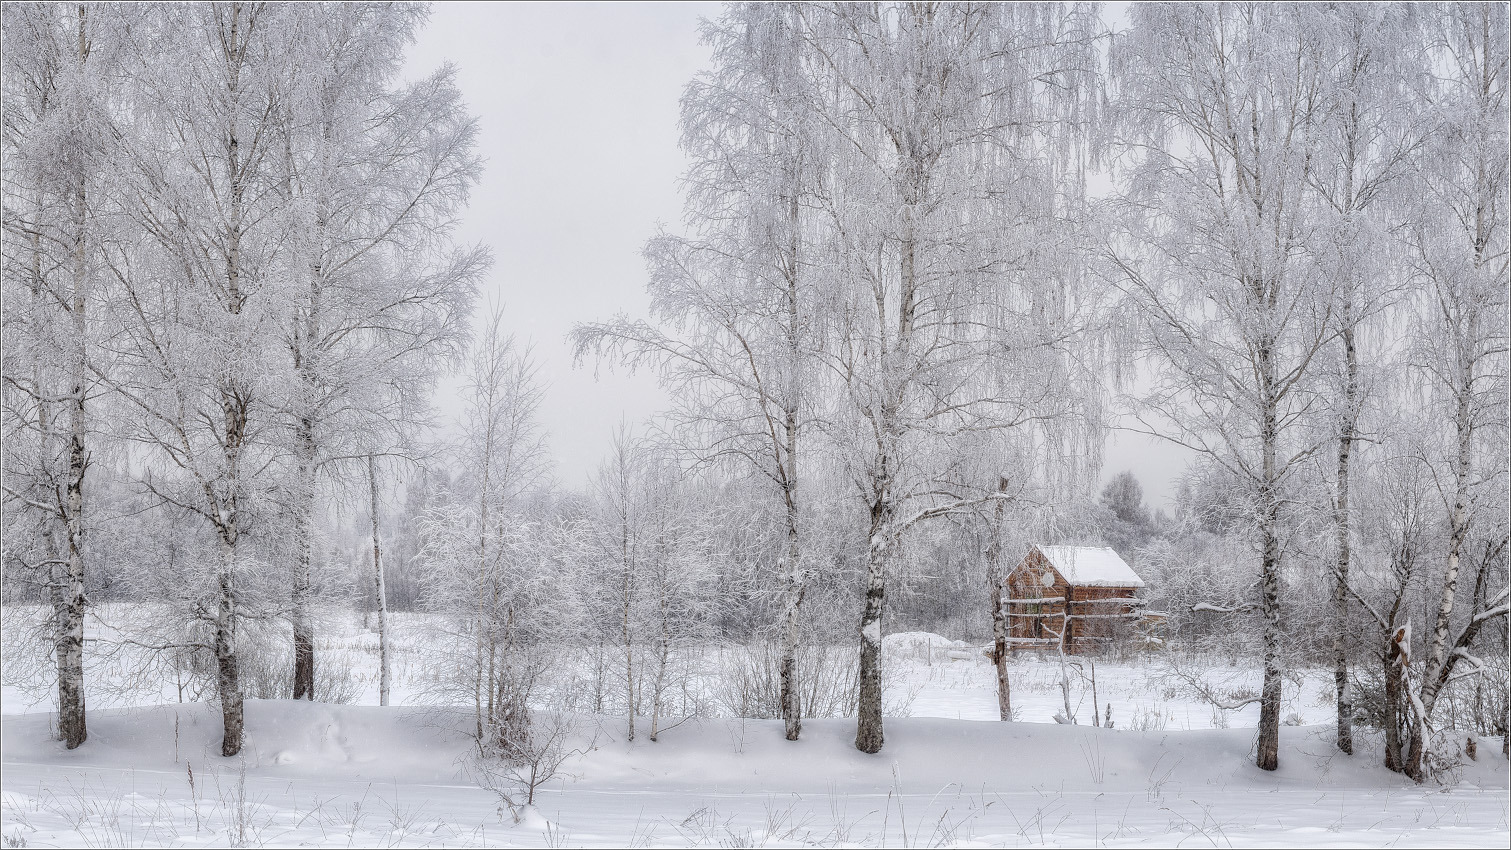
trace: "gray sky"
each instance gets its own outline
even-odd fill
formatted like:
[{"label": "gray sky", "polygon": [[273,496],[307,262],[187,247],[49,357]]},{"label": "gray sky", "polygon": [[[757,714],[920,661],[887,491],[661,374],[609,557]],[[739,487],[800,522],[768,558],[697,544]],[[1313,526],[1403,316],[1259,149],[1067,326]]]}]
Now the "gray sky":
[{"label": "gray sky", "polygon": [[[626,375],[622,369],[574,367],[565,336],[575,322],[606,319],[621,311],[638,318],[648,312],[641,247],[660,225],[675,230],[682,215],[678,181],[687,164],[678,146],[679,100],[685,85],[710,59],[698,36],[698,18],[718,16],[719,3],[494,4],[437,3],[409,58],[406,75],[415,78],[451,61],[468,108],[480,119],[480,149],[488,165],[460,225],[460,240],[490,244],[496,259],[479,308],[494,299],[506,306],[506,325],[520,341],[532,344],[548,389],[541,416],[550,434],[558,478],[568,487],[581,486],[607,452],[611,433],[622,419],[638,424],[665,406],[666,397],[650,374]],[[1164,505],[1185,455],[1149,438],[1127,433],[1109,438],[1104,465],[1108,475],[1129,468],[1139,477],[1152,504]],[[443,413],[455,407],[440,399]]]}]

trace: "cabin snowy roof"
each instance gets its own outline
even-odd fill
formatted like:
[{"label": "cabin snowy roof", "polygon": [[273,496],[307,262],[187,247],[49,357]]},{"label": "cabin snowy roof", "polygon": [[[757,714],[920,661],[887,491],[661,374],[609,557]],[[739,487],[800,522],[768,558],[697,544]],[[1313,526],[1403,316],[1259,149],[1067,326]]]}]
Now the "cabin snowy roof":
[{"label": "cabin snowy roof", "polygon": [[1054,546],[1036,546],[1040,552],[1065,579],[1070,586],[1142,587],[1146,584],[1111,547]]}]

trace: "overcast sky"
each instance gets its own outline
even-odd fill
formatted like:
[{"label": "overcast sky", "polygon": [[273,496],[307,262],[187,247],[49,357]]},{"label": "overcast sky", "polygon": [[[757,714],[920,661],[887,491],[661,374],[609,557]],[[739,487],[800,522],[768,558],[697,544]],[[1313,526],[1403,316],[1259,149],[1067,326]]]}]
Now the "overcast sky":
[{"label": "overcast sky", "polygon": [[[686,83],[708,64],[709,54],[697,36],[699,18],[718,16],[719,3],[486,4],[438,2],[410,55],[407,75],[413,79],[451,61],[468,108],[480,119],[480,149],[488,164],[460,226],[460,240],[491,245],[496,263],[483,290],[482,311],[494,300],[506,306],[506,327],[533,349],[548,389],[542,412],[562,485],[581,487],[606,453],[611,433],[622,419],[636,425],[667,406],[652,375],[590,364],[575,369],[565,336],[575,322],[606,319],[619,312],[642,318],[648,311],[641,247],[659,227],[678,228],[682,212],[678,183],[687,163],[678,146],[679,99]],[[1125,433],[1108,438],[1106,474],[1132,469],[1155,505],[1164,505],[1184,464],[1183,454],[1145,437]],[[454,413],[456,405],[440,398],[442,412]]]}]

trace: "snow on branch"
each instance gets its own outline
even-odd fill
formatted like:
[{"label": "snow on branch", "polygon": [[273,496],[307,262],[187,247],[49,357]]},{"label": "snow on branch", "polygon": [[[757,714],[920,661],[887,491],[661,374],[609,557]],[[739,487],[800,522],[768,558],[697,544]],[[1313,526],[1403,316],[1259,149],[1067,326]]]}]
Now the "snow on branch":
[{"label": "snow on branch", "polygon": [[1501,590],[1486,603],[1486,609],[1474,615],[1471,619],[1471,624],[1478,624],[1500,616],[1505,616],[1511,612],[1511,601],[1507,601],[1511,594],[1511,584]]},{"label": "snow on branch", "polygon": [[1453,650],[1452,654],[1461,658],[1469,665],[1470,669],[1468,676],[1482,671],[1485,667],[1485,662],[1462,647],[1458,647]]},{"label": "snow on branch", "polygon": [[995,492],[984,496],[957,500],[949,503],[921,510],[908,519],[895,526],[895,533],[901,533],[921,521],[938,517],[962,512],[968,509],[993,501],[1009,502],[1015,500],[1016,496],[1000,492]]},{"label": "snow on branch", "polygon": [[1237,699],[1232,699],[1231,691],[1228,699],[1219,695],[1208,682],[1193,674],[1185,671],[1176,671],[1176,674],[1194,694],[1204,701],[1222,710],[1228,711],[1241,709],[1251,704],[1261,703],[1263,695],[1257,694]]},{"label": "snow on branch", "polygon": [[7,486],[3,488],[5,493],[15,499],[23,503],[30,508],[48,513],[61,515],[62,511],[58,504],[48,503],[42,502],[31,498]]},{"label": "snow on branch", "polygon": [[1229,613],[1246,612],[1259,610],[1260,606],[1256,603],[1247,603],[1233,607],[1226,607],[1204,602],[1193,604],[1189,610],[1195,612],[1204,611],[1216,613]]},{"label": "snow on branch", "polygon": [[1497,607],[1483,611],[1477,614],[1472,618],[1471,622],[1476,624],[1484,622],[1500,616],[1505,616],[1511,613],[1511,605],[1506,604],[1502,604]]},{"label": "snow on branch", "polygon": [[1469,669],[1445,679],[1445,685],[1462,680],[1476,677],[1487,672],[1485,662],[1478,657],[1471,654],[1461,647],[1452,650],[1451,657],[1456,657],[1461,659],[1467,664]]}]

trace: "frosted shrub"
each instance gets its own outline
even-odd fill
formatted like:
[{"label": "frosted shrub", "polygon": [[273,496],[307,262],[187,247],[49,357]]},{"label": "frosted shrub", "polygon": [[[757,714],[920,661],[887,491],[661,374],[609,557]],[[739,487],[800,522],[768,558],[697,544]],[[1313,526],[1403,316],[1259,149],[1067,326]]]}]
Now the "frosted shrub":
[{"label": "frosted shrub", "polygon": [[[254,699],[292,699],[294,689],[291,645],[284,637],[267,628],[252,629],[244,622],[238,646],[242,684],[246,697]],[[349,653],[338,651],[322,652],[315,673],[314,702],[348,704],[357,702],[362,695],[370,677],[353,671]],[[214,675],[211,669],[206,675]]]},{"label": "frosted shrub", "polygon": [[[725,651],[720,673],[712,688],[723,713],[736,717],[768,719],[781,717],[779,668],[780,648],[775,642],[758,642],[745,645],[736,645]],[[840,717],[853,715],[857,691],[856,672],[847,651],[833,647],[806,647],[798,653],[798,677],[801,694],[801,712],[804,717]]]},{"label": "frosted shrub", "polygon": [[1492,656],[1481,659],[1485,669],[1481,674],[1451,681],[1438,700],[1443,714],[1438,722],[1443,728],[1455,729],[1479,735],[1505,735],[1507,731],[1508,703],[1508,688],[1511,684],[1511,661],[1503,656]]},{"label": "frosted shrub", "polygon": [[528,706],[550,664],[551,655],[548,649],[540,647],[522,647],[497,666],[492,676],[492,694],[487,697],[489,709],[480,720],[485,735],[478,743],[480,750],[511,761],[529,760],[538,756],[542,732],[533,728]]},{"label": "frosted shrub", "polygon": [[1132,718],[1127,727],[1129,730],[1142,732],[1149,731],[1160,731],[1166,729],[1168,718],[1166,714],[1159,709],[1147,709],[1142,706],[1136,706],[1133,713]]},{"label": "frosted shrub", "polygon": [[500,820],[507,814],[515,825],[523,822],[534,809],[536,793],[552,779],[565,778],[563,767],[571,760],[595,749],[598,739],[596,734],[585,741],[579,741],[576,732],[580,722],[578,716],[568,713],[545,712],[534,718],[526,716],[516,725],[517,737],[513,738],[504,752],[478,755],[469,766],[468,772],[477,784],[498,797]]},{"label": "frosted shrub", "polygon": [[52,649],[49,630],[47,629],[48,611],[41,605],[12,605],[0,607],[0,680],[7,685],[33,693],[45,693],[55,686],[56,670],[49,665]]}]

